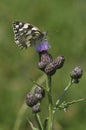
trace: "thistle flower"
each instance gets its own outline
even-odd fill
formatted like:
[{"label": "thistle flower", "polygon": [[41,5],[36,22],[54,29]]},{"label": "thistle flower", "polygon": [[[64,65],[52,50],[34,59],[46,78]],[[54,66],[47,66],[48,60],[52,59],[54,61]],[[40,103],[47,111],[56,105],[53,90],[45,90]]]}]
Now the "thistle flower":
[{"label": "thistle flower", "polygon": [[43,51],[46,51],[50,49],[50,45],[49,45],[48,41],[44,41],[46,40],[42,41],[42,42],[35,45],[36,51],[39,53]]},{"label": "thistle flower", "polygon": [[[83,73],[83,71],[81,67],[79,66],[75,67],[70,74],[71,78],[71,80],[68,84],[64,89],[62,94],[59,97],[56,102],[54,106],[53,107],[52,89],[52,79],[51,77],[54,73],[55,75],[56,70],[62,68],[64,64],[65,59],[64,56],[59,56],[55,59],[53,61],[52,55],[48,53],[48,51],[50,48],[50,46],[48,42],[45,38],[46,38],[46,33],[40,31],[40,29],[31,24],[17,21],[13,23],[13,27],[15,36],[15,41],[18,46],[23,49],[23,48],[27,48],[32,45],[34,45],[36,50],[39,55],[39,61],[38,65],[39,69],[40,69],[47,74],[46,79],[46,83],[45,90],[37,83],[35,81],[35,85],[39,85],[37,86],[32,88],[30,92],[27,94],[26,99],[26,104],[32,108],[32,112],[35,113],[36,121],[37,121],[38,128],[37,128],[35,127],[31,121],[29,121],[30,127],[31,125],[32,130],[38,130],[39,127],[40,130],[52,130],[53,128],[53,122],[55,115],[56,111],[60,109],[66,110],[69,106],[75,103],[77,103],[81,101],[86,100],[85,98],[80,99],[69,102],[67,102],[63,101],[63,99],[68,90],[72,85],[72,83],[78,83]],[[45,91],[46,91],[47,96],[48,100],[48,109],[45,110],[48,110],[48,113],[45,118],[44,122],[42,125],[41,119],[39,114],[36,114],[36,113],[40,112],[40,103],[43,98],[45,95]],[[14,129],[18,128],[19,125],[20,127],[20,121],[18,122],[17,120],[17,123],[15,123]],[[40,84],[44,83],[45,79],[45,78],[40,78],[39,80]],[[22,112],[25,111],[25,107],[23,107]],[[18,119],[20,119],[21,115],[20,113]]]}]

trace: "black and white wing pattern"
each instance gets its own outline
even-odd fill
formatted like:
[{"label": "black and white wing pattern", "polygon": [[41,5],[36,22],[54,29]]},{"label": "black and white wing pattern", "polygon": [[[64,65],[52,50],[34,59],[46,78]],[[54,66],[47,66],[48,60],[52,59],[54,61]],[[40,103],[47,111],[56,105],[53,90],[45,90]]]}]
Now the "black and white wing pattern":
[{"label": "black and white wing pattern", "polygon": [[18,46],[23,49],[24,48],[26,48],[34,44],[39,43],[41,42],[45,35],[45,34],[38,29],[38,28],[31,24],[18,21],[14,21],[16,22],[13,22],[13,26],[14,34],[15,41]]}]

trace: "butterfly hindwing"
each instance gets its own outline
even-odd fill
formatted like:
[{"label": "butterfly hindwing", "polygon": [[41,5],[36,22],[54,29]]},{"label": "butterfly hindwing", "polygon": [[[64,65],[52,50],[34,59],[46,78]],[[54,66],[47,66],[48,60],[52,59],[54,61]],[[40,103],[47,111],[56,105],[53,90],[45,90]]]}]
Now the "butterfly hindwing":
[{"label": "butterfly hindwing", "polygon": [[13,27],[15,40],[16,44],[21,48],[26,48],[32,45],[33,44],[35,44],[38,40],[38,42],[41,41],[44,36],[44,34],[36,27],[31,24],[27,23],[22,23],[24,22],[15,21],[17,22],[13,22]]}]

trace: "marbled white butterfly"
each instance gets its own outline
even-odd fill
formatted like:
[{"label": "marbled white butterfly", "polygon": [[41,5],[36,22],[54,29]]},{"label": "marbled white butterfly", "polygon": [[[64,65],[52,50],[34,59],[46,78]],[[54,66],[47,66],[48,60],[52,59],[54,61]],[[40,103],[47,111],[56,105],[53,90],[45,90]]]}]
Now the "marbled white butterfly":
[{"label": "marbled white butterfly", "polygon": [[45,39],[45,33],[40,31],[40,29],[39,29],[33,25],[28,23],[21,22],[17,21],[13,22],[13,24],[14,36],[16,44],[21,48],[26,48],[34,44],[39,43],[44,39]]}]

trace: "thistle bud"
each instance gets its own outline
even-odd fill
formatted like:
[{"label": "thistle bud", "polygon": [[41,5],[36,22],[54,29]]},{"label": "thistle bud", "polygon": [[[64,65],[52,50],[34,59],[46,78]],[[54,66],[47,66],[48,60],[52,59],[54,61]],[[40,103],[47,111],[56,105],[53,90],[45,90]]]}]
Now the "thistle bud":
[{"label": "thistle bud", "polygon": [[31,107],[37,104],[39,100],[38,99],[34,93],[28,93],[26,97],[26,104]]},{"label": "thistle bud", "polygon": [[42,94],[40,94],[36,93],[35,95],[38,100],[41,101],[43,97]]},{"label": "thistle bud", "polygon": [[54,61],[53,59],[53,63],[56,69],[61,69],[59,68],[63,67],[63,66],[65,60],[64,56],[58,56]]},{"label": "thistle bud", "polygon": [[78,67],[75,67],[72,71],[70,75],[72,79],[80,79],[83,73],[83,71],[81,67],[80,66],[76,66]]},{"label": "thistle bud", "polygon": [[56,72],[56,69],[52,61],[51,63],[46,66],[45,71],[46,74],[51,76],[52,75]]},{"label": "thistle bud", "polygon": [[53,60],[51,55],[46,51],[43,51],[39,53],[39,61],[38,65],[39,69],[43,70],[44,72],[44,69],[46,66],[48,64]]},{"label": "thistle bud", "polygon": [[41,94],[43,98],[45,96],[45,92],[44,89],[38,86],[34,89],[34,93],[37,94]]},{"label": "thistle bud", "polygon": [[46,66],[45,71],[46,74],[51,76],[52,75],[56,72],[56,69],[60,69],[63,65],[65,60],[63,56],[59,56],[49,64]]},{"label": "thistle bud", "polygon": [[38,68],[42,70],[44,70],[45,66],[46,68],[46,63],[45,63],[41,61],[38,63]]},{"label": "thistle bud", "polygon": [[40,112],[40,108],[39,104],[37,104],[33,106],[32,109],[33,113],[37,113]]}]

